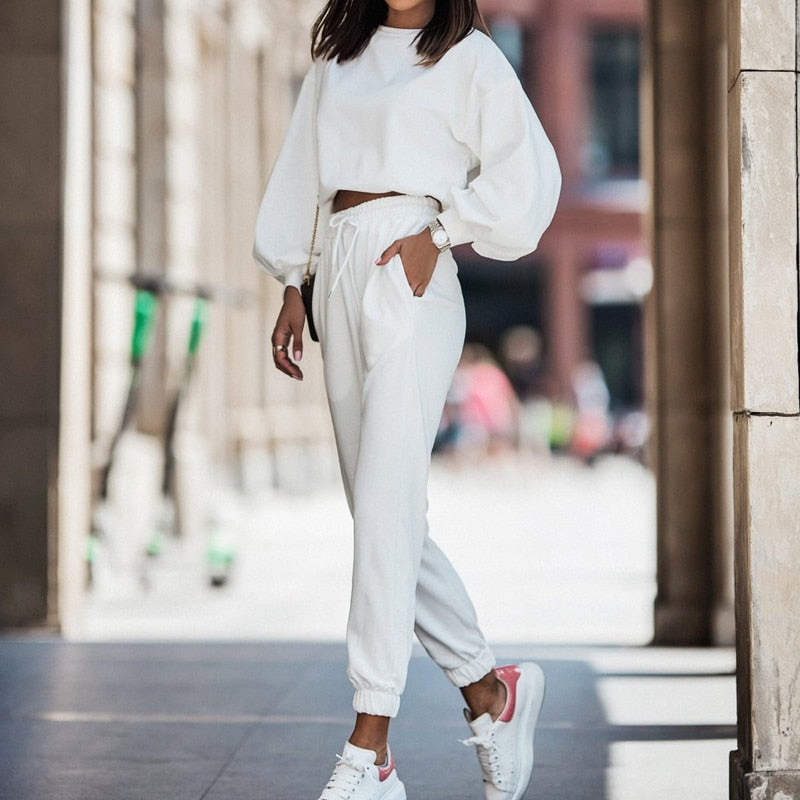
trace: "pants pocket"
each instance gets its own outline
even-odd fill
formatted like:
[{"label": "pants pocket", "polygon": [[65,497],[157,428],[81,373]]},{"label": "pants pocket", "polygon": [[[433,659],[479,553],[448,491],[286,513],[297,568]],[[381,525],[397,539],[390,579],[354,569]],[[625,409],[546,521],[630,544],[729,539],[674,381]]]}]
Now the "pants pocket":
[{"label": "pants pocket", "polygon": [[414,300],[413,291],[409,285],[399,256],[395,256],[385,266],[377,266],[367,282],[362,301],[362,320],[361,331],[362,347],[367,367],[371,368],[385,353],[409,339],[413,333]]},{"label": "pants pocket", "polygon": [[423,302],[448,305],[454,303],[463,304],[461,287],[456,263],[451,253],[447,251],[440,255],[430,281],[422,296],[414,299]]}]

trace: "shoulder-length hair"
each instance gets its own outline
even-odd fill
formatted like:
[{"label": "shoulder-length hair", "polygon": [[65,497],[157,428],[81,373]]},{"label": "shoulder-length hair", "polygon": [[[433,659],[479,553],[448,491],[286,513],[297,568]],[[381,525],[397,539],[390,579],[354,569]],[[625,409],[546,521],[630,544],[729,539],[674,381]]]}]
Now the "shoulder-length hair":
[{"label": "shoulder-length hair", "polygon": [[[385,0],[329,0],[312,26],[311,37],[312,41],[311,52],[313,58],[332,59],[342,62],[356,58],[364,51],[378,26],[385,22],[388,10]],[[426,26],[421,30],[416,39],[416,45],[421,65],[430,66],[439,61],[449,49],[467,36],[474,27],[488,34],[488,30],[475,0],[436,0],[434,14]]]}]

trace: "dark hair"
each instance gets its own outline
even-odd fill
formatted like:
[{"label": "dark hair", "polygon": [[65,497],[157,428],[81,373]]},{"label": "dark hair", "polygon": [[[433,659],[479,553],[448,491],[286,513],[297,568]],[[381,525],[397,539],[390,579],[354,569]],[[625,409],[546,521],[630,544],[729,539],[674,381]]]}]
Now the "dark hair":
[{"label": "dark hair", "polygon": [[[385,0],[329,0],[312,26],[311,37],[312,41],[311,52],[313,58],[333,59],[342,62],[356,58],[364,51],[378,26],[385,22],[388,10]],[[475,0],[436,0],[434,13],[431,19],[417,36],[416,45],[421,65],[430,66],[438,62],[448,50],[468,35],[473,28],[489,33]]]}]

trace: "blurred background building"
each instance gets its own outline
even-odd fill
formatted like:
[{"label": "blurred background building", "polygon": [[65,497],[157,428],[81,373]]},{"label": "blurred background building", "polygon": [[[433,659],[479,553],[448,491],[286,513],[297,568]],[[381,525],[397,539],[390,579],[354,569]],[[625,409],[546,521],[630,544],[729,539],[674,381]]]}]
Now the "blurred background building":
[{"label": "blurred background building", "polygon": [[[484,9],[497,40],[519,73],[558,149],[566,180],[561,208],[538,253],[520,265],[487,264],[464,251],[462,274],[471,319],[469,337],[504,359],[506,327],[526,331],[533,392],[555,403],[597,396],[594,364],[603,373],[610,407],[636,409],[644,401],[653,422],[648,459],[657,479],[658,553],[655,641],[675,645],[739,640],[739,742],[733,770],[736,797],[798,794],[800,706],[794,701],[800,603],[794,579],[782,566],[797,562],[800,399],[797,352],[797,0],[711,2],[607,0],[487,0]],[[249,256],[255,210],[308,60],[307,31],[318,5],[273,0],[6,0],[0,6],[0,239],[2,243],[0,468],[0,624],[6,627],[46,625],[68,632],[86,591],[86,535],[102,504],[109,451],[127,468],[110,471],[109,495],[139,525],[157,504],[125,492],[136,469],[158,499],[165,451],[177,464],[168,478],[175,525],[186,530],[217,480],[297,486],[334,472],[317,355],[310,348],[305,385],[276,379],[269,364],[268,336],[280,299],[279,286],[261,276]],[[130,435],[113,448],[128,396],[136,399]],[[177,397],[180,401],[175,439],[169,435]],[[734,626],[734,550],[737,616]]]},{"label": "blurred background building", "polygon": [[[157,524],[159,490],[176,501],[166,524],[184,532],[200,525],[209,481],[234,480],[250,489],[264,482],[298,488],[336,473],[317,350],[307,347],[305,384],[300,386],[277,375],[270,364],[269,333],[280,303],[280,287],[257,269],[250,253],[255,211],[309,60],[308,32],[319,4],[297,0],[99,0],[77,4],[34,34],[25,24],[23,6],[10,2],[3,11],[7,41],[34,35],[33,46],[55,45],[64,28],[69,42],[63,121],[70,124],[67,184],[48,189],[66,191],[69,213],[80,215],[81,281],[64,310],[86,349],[74,374],[88,374],[84,413],[91,427],[90,476],[95,531],[102,533],[104,504],[109,495],[133,528],[129,540],[137,542]],[[557,148],[565,178],[563,198],[554,224],[535,255],[516,263],[487,262],[465,247],[458,254],[469,318],[468,340],[485,346],[511,373],[510,330],[533,351],[512,377],[520,398],[539,397],[568,408],[576,406],[575,372],[586,360],[598,363],[608,387],[610,408],[625,411],[643,406],[642,302],[649,288],[649,268],[641,238],[645,192],[639,170],[639,85],[643,7],[641,0],[607,0],[590,4],[569,0],[519,4],[488,0],[483,9],[494,36],[520,76]],[[7,620],[29,618],[28,596],[15,612],[17,585],[28,585],[29,576],[16,572],[8,578]],[[51,618],[45,587],[39,584],[33,617]],[[164,458],[175,461],[175,470],[162,477]],[[9,188],[30,178],[12,173]],[[142,502],[143,480],[153,501]],[[29,70],[16,86],[31,84]],[[78,564],[77,542],[70,558]]]},{"label": "blurred background building", "polygon": [[[171,395],[182,381],[195,293],[211,294],[193,389],[180,415],[180,452],[197,460],[258,472],[259,453],[278,454],[270,460],[273,482],[301,481],[280,455],[284,446],[330,440],[315,349],[309,347],[308,383],[299,388],[272,372],[267,338],[280,300],[279,287],[256,269],[250,256],[254,212],[308,62],[308,31],[317,3],[238,1],[223,2],[126,2],[92,3],[91,245],[92,253],[92,415],[95,467],[100,469],[120,419],[130,377],[130,343],[134,303],[132,280],[158,282],[153,331],[143,358],[135,427],[143,433],[163,438]],[[540,343],[536,364],[521,391],[574,405],[574,371],[588,359],[600,364],[616,411],[643,405],[643,345],[641,303],[649,288],[649,267],[641,240],[641,217],[646,196],[639,172],[639,81],[642,0],[609,0],[589,5],[567,0],[518,6],[496,1],[483,7],[494,36],[516,68],[555,143],[565,176],[564,196],[556,220],[536,254],[513,264],[486,262],[466,247],[458,254],[469,318],[468,340],[487,345],[502,362],[504,337],[512,327],[529,327]]]},{"label": "blurred background building", "polygon": [[[145,542],[157,552],[152,530],[194,536],[203,531],[214,486],[234,484],[251,492],[266,484],[301,491],[337,474],[317,348],[307,346],[303,385],[283,379],[272,368],[268,336],[281,301],[281,287],[257,269],[250,255],[255,212],[309,61],[309,30],[319,3],[288,0],[87,0],[66,5],[48,28],[34,31],[25,20],[25,7],[13,2],[4,9],[8,46],[30,39],[34,53],[65,40],[61,116],[50,121],[52,137],[65,125],[65,178],[63,192],[68,253],[77,263],[62,285],[65,323],[60,379],[76,381],[65,398],[89,426],[90,450],[61,448],[77,490],[66,493],[74,521],[90,511],[92,535],[87,557],[79,524],[74,539],[62,538],[65,594],[55,595],[49,583],[53,552],[32,543],[30,570],[9,568],[3,617],[10,623],[41,619],[68,626],[83,591],[77,577],[90,570],[95,545],[109,527],[122,531],[124,559],[134,564]],[[468,313],[467,339],[484,364],[478,390],[500,365],[515,393],[495,392],[494,402],[512,406],[495,434],[474,407],[493,402],[473,392],[471,442],[566,449],[587,460],[601,450],[627,447],[640,457],[649,429],[643,413],[645,380],[643,307],[654,281],[642,224],[648,194],[640,169],[643,0],[485,0],[482,9],[494,38],[518,73],[555,145],[565,179],[557,217],[535,253],[515,263],[489,262],[463,246],[457,254]],[[705,607],[712,600],[702,595],[696,638],[710,639]],[[8,319],[8,340],[18,338],[18,320]],[[29,176],[12,172],[8,186],[23,185]],[[19,129],[21,147],[36,142]],[[21,67],[23,83],[37,76]],[[716,567],[705,557],[703,575]],[[731,575],[724,555],[720,574]]]},{"label": "blurred background building", "polygon": [[514,325],[529,325],[542,334],[541,363],[537,389],[551,398],[572,399],[572,376],[579,364],[591,358],[603,368],[614,408],[633,408],[643,403],[643,384],[641,303],[648,290],[649,265],[643,257],[642,220],[647,194],[640,175],[640,122],[639,93],[644,3],[640,0],[606,0],[590,3],[568,1],[519,3],[506,0],[487,0],[481,6],[493,36],[519,74],[555,146],[564,176],[564,187],[557,215],[536,253],[513,264],[486,262],[465,248],[458,261],[466,300],[470,309],[467,338],[497,350],[507,330]]}]

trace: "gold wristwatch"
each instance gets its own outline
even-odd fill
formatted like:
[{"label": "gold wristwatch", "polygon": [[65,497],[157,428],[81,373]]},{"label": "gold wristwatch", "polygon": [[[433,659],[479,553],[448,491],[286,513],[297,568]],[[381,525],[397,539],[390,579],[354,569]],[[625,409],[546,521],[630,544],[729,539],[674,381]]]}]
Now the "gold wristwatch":
[{"label": "gold wristwatch", "polygon": [[442,253],[451,248],[451,243],[448,234],[438,219],[434,219],[428,226],[431,234],[431,238],[434,244],[438,249]]}]

